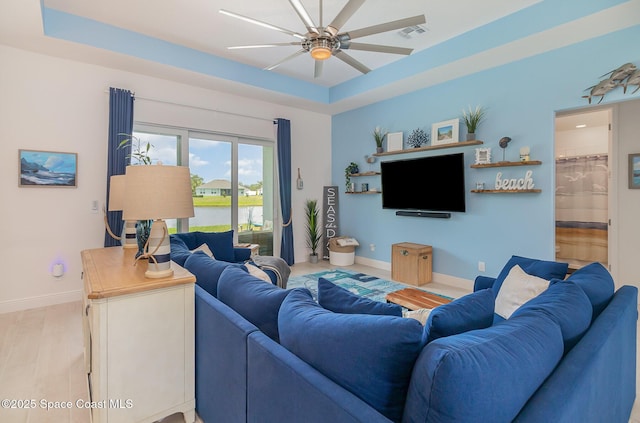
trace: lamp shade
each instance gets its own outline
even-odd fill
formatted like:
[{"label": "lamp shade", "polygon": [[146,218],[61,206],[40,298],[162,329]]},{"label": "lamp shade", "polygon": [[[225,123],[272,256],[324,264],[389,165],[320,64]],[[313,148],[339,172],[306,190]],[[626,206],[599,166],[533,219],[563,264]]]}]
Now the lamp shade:
[{"label": "lamp shade", "polygon": [[186,218],[194,216],[194,212],[189,168],[182,166],[148,165],[140,165],[138,166],[127,166],[126,171],[126,177],[123,214],[123,220],[140,220]]},{"label": "lamp shade", "polygon": [[110,177],[109,204],[108,211],[119,211],[123,210],[124,202],[124,195],[126,176],[124,175],[114,175]]}]

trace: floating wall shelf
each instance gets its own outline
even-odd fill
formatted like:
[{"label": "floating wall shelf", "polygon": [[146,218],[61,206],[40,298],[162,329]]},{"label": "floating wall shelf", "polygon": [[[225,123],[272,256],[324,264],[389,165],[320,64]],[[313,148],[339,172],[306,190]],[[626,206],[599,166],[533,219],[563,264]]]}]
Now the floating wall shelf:
[{"label": "floating wall shelf", "polygon": [[471,190],[472,193],[489,194],[494,194],[492,193],[501,194],[511,194],[532,193],[540,193],[542,189],[523,189],[521,190]]},{"label": "floating wall shelf", "polygon": [[359,191],[355,191],[357,192],[345,192],[345,194],[381,194],[381,191],[363,191],[365,192]]},{"label": "floating wall shelf", "polygon": [[351,177],[356,177],[373,176],[379,175],[382,173],[374,171],[370,171],[368,172],[362,172],[358,173],[350,174]]},{"label": "floating wall shelf", "polygon": [[460,142],[441,145],[429,146],[414,148],[400,150],[380,153],[374,153],[373,156],[382,156],[402,154],[412,153],[426,151],[442,149],[464,147],[474,145],[479,145],[484,143],[479,140],[471,140],[467,141]]},{"label": "floating wall shelf", "polygon": [[519,161],[517,162],[501,162],[485,164],[474,164],[469,167],[474,168],[487,168],[504,167],[523,166],[536,165],[540,165],[543,163],[540,161]]}]

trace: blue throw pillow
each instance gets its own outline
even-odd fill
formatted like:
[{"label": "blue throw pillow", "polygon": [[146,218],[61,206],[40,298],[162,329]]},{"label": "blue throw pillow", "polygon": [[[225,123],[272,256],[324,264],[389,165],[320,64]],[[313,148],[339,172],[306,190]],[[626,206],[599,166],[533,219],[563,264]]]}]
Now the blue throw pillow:
[{"label": "blue throw pillow", "polygon": [[315,302],[308,291],[296,289],[283,301],[278,318],[281,344],[329,378],[363,400],[392,421],[401,421],[406,395],[414,363],[423,346],[422,335],[423,327],[417,320],[392,316],[334,313],[323,308]]},{"label": "blue throw pillow", "polygon": [[202,242],[198,243],[198,232],[194,231],[195,232],[183,232],[170,235],[173,238],[177,238],[181,240],[186,246],[188,250],[192,250],[200,246]]},{"label": "blue throw pillow", "polygon": [[176,263],[183,267],[186,260],[191,254],[189,249],[182,239],[173,234],[174,235],[170,235],[170,259]]},{"label": "blue throw pillow", "polygon": [[585,293],[591,302],[593,310],[592,320],[594,320],[607,306],[614,294],[615,286],[613,279],[607,269],[600,263],[594,262],[578,270],[569,276],[567,280],[576,283]]},{"label": "blue throw pillow", "polygon": [[218,299],[233,309],[251,323],[257,327],[266,335],[275,341],[279,343],[278,318],[278,313],[282,302],[290,292],[249,274],[244,268],[239,266],[230,266],[222,272],[218,285]]},{"label": "blue throw pillow", "polygon": [[318,282],[318,302],[322,307],[335,313],[356,314],[389,315],[402,317],[402,307],[396,304],[384,303],[359,296],[335,284],[324,278],[320,278]]},{"label": "blue throw pillow", "polygon": [[221,274],[227,267],[232,266],[240,268],[242,265],[217,260],[213,259],[202,251],[197,251],[189,255],[184,264],[184,267],[196,277],[196,283],[216,298],[218,297],[218,285]]},{"label": "blue throw pillow", "polygon": [[493,321],[495,300],[491,289],[485,289],[466,295],[455,300],[450,303],[442,305],[432,310],[425,325],[425,330],[427,333],[427,343],[439,338],[454,335],[477,329],[483,329],[491,326]]},{"label": "blue throw pillow", "polygon": [[492,288],[494,292],[494,296],[497,296],[501,286],[513,266],[518,265],[528,274],[548,280],[555,279],[564,279],[568,269],[568,263],[564,263],[534,259],[513,255],[504,267],[498,276]]},{"label": "blue throw pillow", "polygon": [[539,316],[524,315],[509,319],[497,325],[484,329],[438,339],[426,345],[415,364],[407,397],[405,415],[412,416],[406,422],[510,422],[514,420],[522,408],[554,369],[562,357],[563,349],[562,335],[559,326],[549,317],[543,314]]},{"label": "blue throw pillow", "polygon": [[519,308],[512,314],[511,318],[529,313],[542,312],[550,316],[560,327],[563,337],[565,354],[578,342],[586,332],[591,324],[592,312],[592,308],[589,299],[582,289],[573,282],[554,279],[551,283],[550,287],[538,296],[530,300]]},{"label": "blue throw pillow", "polygon": [[235,262],[235,256],[233,244],[233,238],[234,230],[223,232],[196,232],[197,236],[197,245],[193,248],[196,248],[205,242],[216,259],[229,262]]}]

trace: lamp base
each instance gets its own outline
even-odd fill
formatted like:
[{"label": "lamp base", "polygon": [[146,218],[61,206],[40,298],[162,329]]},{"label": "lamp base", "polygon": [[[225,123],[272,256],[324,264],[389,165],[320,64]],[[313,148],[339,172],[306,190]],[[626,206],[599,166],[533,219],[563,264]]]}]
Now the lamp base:
[{"label": "lamp base", "polygon": [[160,270],[161,271],[152,270],[153,264],[152,260],[149,263],[149,268],[145,273],[145,277],[148,278],[162,278],[169,277],[173,276],[174,272],[172,269]]},{"label": "lamp base", "polygon": [[173,272],[170,261],[170,240],[165,220],[159,219],[153,222],[149,236],[147,250],[144,255],[148,257],[148,269],[145,273],[145,277],[150,278],[162,278],[172,276]]}]

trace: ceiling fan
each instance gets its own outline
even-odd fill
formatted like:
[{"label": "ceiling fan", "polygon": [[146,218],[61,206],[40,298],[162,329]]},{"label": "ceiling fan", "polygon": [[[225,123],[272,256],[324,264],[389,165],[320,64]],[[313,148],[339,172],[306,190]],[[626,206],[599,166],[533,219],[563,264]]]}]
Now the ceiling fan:
[{"label": "ceiling fan", "polygon": [[363,73],[368,73],[370,69],[346,53],[345,50],[356,50],[396,54],[409,55],[414,49],[399,47],[352,42],[351,40],[371,35],[414,26],[426,23],[425,15],[411,17],[341,33],[339,32],[342,27],[360,7],[367,0],[349,0],[330,24],[325,27],[322,22],[323,10],[323,1],[320,0],[320,24],[316,25],[305,9],[300,0],[288,0],[306,27],[308,33],[302,34],[245,16],[221,9],[220,13],[293,36],[300,40],[291,42],[227,47],[230,49],[238,49],[259,48],[298,45],[302,48],[290,56],[264,69],[272,70],[284,63],[302,54],[308,53],[315,61],[314,77],[319,78],[322,73],[323,61],[334,56]]}]

